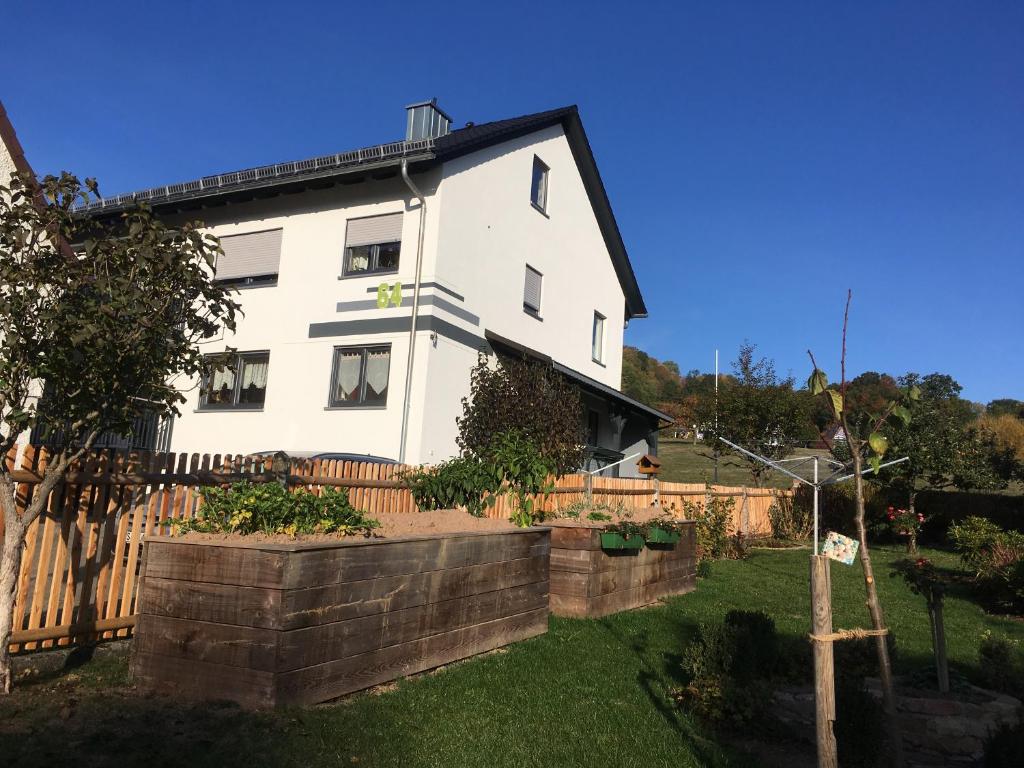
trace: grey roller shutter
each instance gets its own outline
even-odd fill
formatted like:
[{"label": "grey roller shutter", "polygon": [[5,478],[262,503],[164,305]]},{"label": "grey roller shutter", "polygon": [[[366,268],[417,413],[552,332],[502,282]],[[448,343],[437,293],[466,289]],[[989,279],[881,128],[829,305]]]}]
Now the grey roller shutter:
[{"label": "grey roller shutter", "polygon": [[347,224],[346,241],[346,247],[377,244],[401,241],[402,221],[403,213],[397,213],[349,220]]},{"label": "grey roller shutter", "polygon": [[224,253],[218,258],[215,275],[217,280],[223,280],[264,275],[278,274],[279,270],[282,236],[282,228],[258,232],[221,237],[220,242]]},{"label": "grey roller shutter", "polygon": [[524,306],[535,311],[540,311],[541,301],[542,279],[542,275],[530,266],[526,266],[525,275],[524,297],[523,300]]}]

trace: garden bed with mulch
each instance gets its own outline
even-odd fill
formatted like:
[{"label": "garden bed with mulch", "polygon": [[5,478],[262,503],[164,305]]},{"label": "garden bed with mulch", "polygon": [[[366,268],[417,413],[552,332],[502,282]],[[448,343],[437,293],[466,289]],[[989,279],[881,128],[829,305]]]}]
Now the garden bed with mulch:
[{"label": "garden bed with mulch", "polygon": [[[195,699],[226,699],[254,709],[321,702],[494,649],[548,631],[549,528],[513,528],[504,522],[432,514],[379,517],[385,538],[303,536],[197,534],[146,541],[132,670],[139,688]],[[388,517],[422,518],[397,527],[389,525]],[[423,533],[403,535],[417,524],[434,526]]]}]

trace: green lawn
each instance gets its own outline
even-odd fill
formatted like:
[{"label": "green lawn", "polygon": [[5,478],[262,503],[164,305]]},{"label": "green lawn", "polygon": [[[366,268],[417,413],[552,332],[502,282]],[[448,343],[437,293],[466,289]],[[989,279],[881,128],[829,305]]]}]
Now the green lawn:
[{"label": "green lawn", "polygon": [[[759,760],[723,750],[708,733],[672,707],[666,692],[677,683],[678,653],[700,622],[719,621],[730,608],[767,610],[782,633],[797,638],[808,630],[807,581],[808,551],[755,551],[747,561],[714,563],[712,577],[700,581],[697,592],[660,606],[594,621],[552,619],[550,633],[494,654],[331,705],[255,716],[230,706],[188,705],[137,695],[128,686],[125,651],[98,652],[93,660],[68,673],[29,675],[10,698],[0,701],[0,752],[11,765],[62,764],[73,754],[78,765],[359,766],[487,766],[642,766],[757,765]],[[898,672],[926,666],[930,659],[929,631],[923,601],[888,573],[888,564],[902,556],[897,549],[875,551],[879,590],[898,644]],[[951,665],[969,677],[975,674],[977,641],[983,629],[1024,640],[1024,622],[988,616],[954,588],[947,602],[946,619]],[[866,626],[860,567],[833,566],[833,583],[836,627]],[[939,565],[956,565],[950,554],[927,552]],[[28,656],[20,664],[41,666]]]},{"label": "green lawn", "polygon": [[[661,480],[672,482],[697,483],[713,482],[714,472],[714,461],[711,457],[711,447],[700,443],[695,445],[688,441],[664,438],[659,441],[658,455],[662,462]],[[719,458],[719,484],[733,486],[753,485],[749,465],[736,455],[721,454]],[[791,479],[780,472],[771,472],[766,483],[771,487],[786,488],[791,487]],[[831,456],[827,450],[796,449],[792,457],[818,455],[825,457]],[[810,467],[808,463],[797,473],[810,478]]]}]

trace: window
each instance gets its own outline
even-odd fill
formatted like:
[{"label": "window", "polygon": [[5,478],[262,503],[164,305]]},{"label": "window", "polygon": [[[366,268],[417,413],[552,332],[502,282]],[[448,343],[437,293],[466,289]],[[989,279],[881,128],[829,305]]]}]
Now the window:
[{"label": "window", "polygon": [[594,362],[603,364],[604,360],[604,347],[605,325],[606,318],[595,310],[594,314],[592,336],[592,358]]},{"label": "window", "polygon": [[228,353],[206,356],[208,361],[215,366],[204,379],[200,395],[200,409],[262,409],[265,400],[269,362],[269,352],[248,352],[244,353]]},{"label": "window", "polygon": [[264,231],[221,237],[220,242],[223,253],[218,257],[215,272],[215,280],[221,284],[240,287],[276,284],[279,270],[282,238],[282,228]]},{"label": "window", "polygon": [[523,303],[524,310],[535,315],[539,314],[541,305],[542,281],[543,277],[540,272],[527,265],[525,268],[525,279]]},{"label": "window", "polygon": [[330,407],[376,406],[386,406],[389,379],[390,357],[391,345],[370,347],[351,347],[335,348],[332,370],[332,376],[329,403]]},{"label": "window", "polygon": [[548,178],[549,168],[540,159],[535,156],[533,163],[532,181],[531,190],[531,203],[539,210],[546,213],[547,206],[548,184]]},{"label": "window", "polygon": [[589,410],[588,413],[587,439],[590,446],[599,446],[599,430],[600,418],[599,413],[595,410]]},{"label": "window", "polygon": [[402,213],[349,220],[347,225],[345,253],[343,267],[343,276],[354,276],[397,272],[399,266],[401,241]]}]

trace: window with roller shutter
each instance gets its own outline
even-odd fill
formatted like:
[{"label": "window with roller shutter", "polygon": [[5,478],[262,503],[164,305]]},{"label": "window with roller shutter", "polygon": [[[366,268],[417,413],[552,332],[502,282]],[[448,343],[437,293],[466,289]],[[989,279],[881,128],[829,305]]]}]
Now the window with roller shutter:
[{"label": "window with roller shutter", "polygon": [[523,302],[524,310],[532,314],[539,315],[541,305],[542,283],[543,277],[541,273],[528,265],[525,267],[525,281]]},{"label": "window with roller shutter", "polygon": [[373,274],[393,273],[398,271],[400,254],[402,222],[402,213],[397,213],[349,220],[347,225],[345,254],[343,264],[343,276],[359,276]]},{"label": "window with roller shutter", "polygon": [[223,252],[217,259],[215,270],[215,278],[218,283],[240,287],[276,284],[279,270],[283,229],[278,228],[256,232],[220,237],[220,242]]}]

